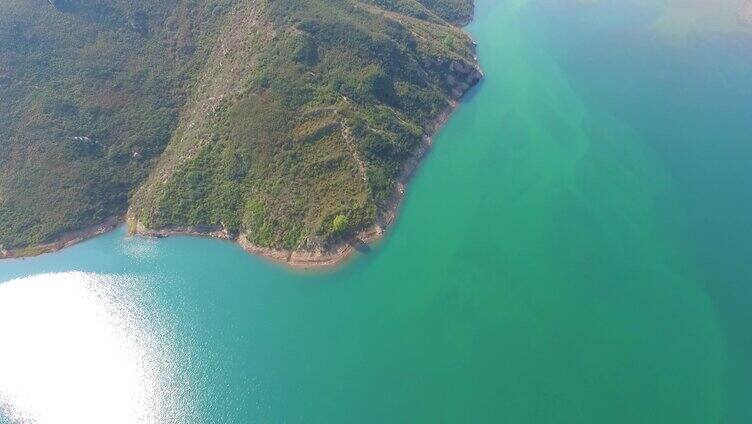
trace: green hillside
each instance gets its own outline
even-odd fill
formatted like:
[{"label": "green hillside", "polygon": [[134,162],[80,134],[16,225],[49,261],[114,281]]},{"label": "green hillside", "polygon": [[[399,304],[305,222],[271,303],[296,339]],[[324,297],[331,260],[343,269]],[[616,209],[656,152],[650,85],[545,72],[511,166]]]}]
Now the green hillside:
[{"label": "green hillside", "polygon": [[0,3],[0,161],[0,245],[15,249],[49,241],[64,233],[126,213],[149,229],[180,227],[222,228],[232,234],[244,233],[250,241],[262,246],[291,249],[323,245],[373,224],[388,202],[400,172],[426,133],[426,126],[481,77],[475,70],[471,39],[454,25],[469,21],[473,6],[465,0],[229,0],[219,1],[69,0],[45,1],[11,0]]}]

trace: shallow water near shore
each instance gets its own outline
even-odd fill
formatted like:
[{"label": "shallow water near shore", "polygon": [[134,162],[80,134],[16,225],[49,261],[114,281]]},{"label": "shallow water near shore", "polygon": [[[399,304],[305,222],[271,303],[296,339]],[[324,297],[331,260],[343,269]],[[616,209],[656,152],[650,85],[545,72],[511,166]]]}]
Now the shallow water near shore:
[{"label": "shallow water near shore", "polygon": [[252,256],[230,242],[180,236],[157,240],[126,236],[124,228],[50,255],[0,262],[0,422],[403,422],[752,423],[752,219],[752,37],[732,17],[738,2],[713,3],[718,12],[705,22],[706,2],[657,1],[478,0],[476,19],[470,26],[486,77],[449,120],[409,186],[398,221],[383,241],[337,270],[309,273],[295,272]]}]

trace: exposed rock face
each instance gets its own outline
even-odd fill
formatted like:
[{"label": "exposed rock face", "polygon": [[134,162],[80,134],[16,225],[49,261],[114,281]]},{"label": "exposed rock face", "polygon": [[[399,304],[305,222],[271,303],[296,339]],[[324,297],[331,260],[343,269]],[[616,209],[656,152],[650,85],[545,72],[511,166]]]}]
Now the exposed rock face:
[{"label": "exposed rock face", "polygon": [[449,73],[446,79],[447,84],[454,98],[459,99],[481,80],[483,76],[482,72],[473,64],[457,60],[454,60],[449,65]]},{"label": "exposed rock face", "polygon": [[426,68],[437,69],[441,72],[446,75],[444,82],[447,90],[455,100],[462,97],[483,78],[483,74],[477,64],[461,60],[454,60],[447,62],[440,59],[422,58],[422,65]]}]

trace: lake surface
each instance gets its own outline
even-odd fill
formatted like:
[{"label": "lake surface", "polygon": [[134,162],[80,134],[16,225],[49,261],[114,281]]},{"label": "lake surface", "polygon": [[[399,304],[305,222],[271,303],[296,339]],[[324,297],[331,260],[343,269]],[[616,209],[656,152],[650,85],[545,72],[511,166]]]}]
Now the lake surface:
[{"label": "lake surface", "polygon": [[468,28],[477,40],[486,78],[444,128],[410,188],[398,222],[384,241],[337,271],[311,274],[293,272],[248,255],[232,243],[184,237],[156,240],[126,237],[124,228],[49,256],[0,262],[0,422],[78,423],[268,422],[748,423],[752,421],[752,31],[739,25],[743,1],[573,0],[478,0],[476,21]]}]

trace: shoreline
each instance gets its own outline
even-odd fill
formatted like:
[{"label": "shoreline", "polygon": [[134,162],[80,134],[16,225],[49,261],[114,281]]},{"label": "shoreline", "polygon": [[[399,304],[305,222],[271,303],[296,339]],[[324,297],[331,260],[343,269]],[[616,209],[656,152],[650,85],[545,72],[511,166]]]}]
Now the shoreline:
[{"label": "shoreline", "polygon": [[161,238],[178,235],[215,238],[230,241],[236,243],[249,253],[296,270],[311,270],[331,268],[342,264],[352,257],[354,253],[383,238],[389,228],[395,221],[400,207],[404,199],[407,184],[422,161],[433,145],[433,138],[448,120],[460,104],[459,100],[451,100],[450,105],[426,126],[427,134],[404,165],[387,206],[378,216],[376,224],[359,232],[349,239],[335,244],[327,249],[313,250],[280,250],[254,245],[243,234],[233,238],[225,229],[214,227],[175,227],[157,230],[146,229],[142,224],[135,222],[127,214],[123,217],[111,217],[100,223],[78,230],[67,232],[50,242],[18,249],[0,249],[0,259],[22,259],[55,252],[111,231],[124,223],[134,227],[128,229],[128,233],[146,237]]},{"label": "shoreline", "polygon": [[111,217],[100,223],[78,230],[69,231],[64,233],[51,242],[14,249],[4,249],[0,248],[0,260],[5,259],[21,259],[55,252],[103,234],[113,230],[124,222],[123,217]]},{"label": "shoreline", "polygon": [[459,100],[451,100],[450,105],[425,127],[427,132],[420,144],[406,162],[400,175],[395,184],[395,188],[387,206],[377,218],[376,224],[359,232],[347,240],[338,243],[326,249],[314,250],[280,250],[254,245],[243,235],[234,238],[222,228],[176,227],[158,230],[150,230],[126,215],[125,217],[110,217],[103,222],[83,229],[67,232],[51,242],[18,249],[0,249],[0,259],[21,259],[55,252],[111,231],[123,223],[134,226],[134,230],[128,229],[129,233],[146,237],[161,238],[177,235],[217,238],[238,243],[246,252],[297,270],[332,268],[350,259],[356,251],[383,238],[387,230],[396,220],[398,211],[404,199],[407,184],[433,144],[433,138],[448,120],[460,104]]},{"label": "shoreline", "polygon": [[395,222],[400,207],[404,199],[407,184],[422,161],[433,145],[433,137],[445,124],[460,104],[460,100],[450,100],[450,105],[425,127],[427,132],[420,144],[405,163],[386,208],[380,213],[374,225],[360,231],[349,239],[337,243],[325,249],[309,250],[290,250],[276,249],[254,245],[242,234],[234,237],[221,227],[175,227],[156,230],[147,229],[140,223],[127,216],[125,222],[131,227],[129,233],[146,237],[161,238],[179,235],[215,238],[230,241],[239,245],[248,253],[295,270],[316,270],[332,268],[342,264],[351,258],[354,253],[383,238],[387,231]]},{"label": "shoreline", "polygon": [[18,249],[3,249],[0,245],[0,259],[18,259],[52,253],[113,230],[124,222],[129,226],[128,230],[129,234],[160,238],[178,235],[209,237],[231,241],[240,245],[246,252],[297,270],[332,268],[350,259],[356,251],[368,249],[368,245],[383,238],[387,231],[394,223],[405,196],[407,184],[433,145],[433,138],[446,123],[460,104],[462,98],[468,94],[484,77],[476,56],[470,68],[481,76],[458,98],[449,97],[447,107],[424,126],[425,134],[421,142],[405,162],[401,172],[395,183],[393,192],[385,208],[379,213],[373,226],[360,231],[348,239],[337,243],[325,249],[305,250],[280,250],[254,245],[242,234],[236,237],[219,227],[174,227],[157,230],[149,230],[140,223],[134,220],[129,211],[123,216],[110,217],[101,223],[78,230],[67,232],[50,242]]}]

